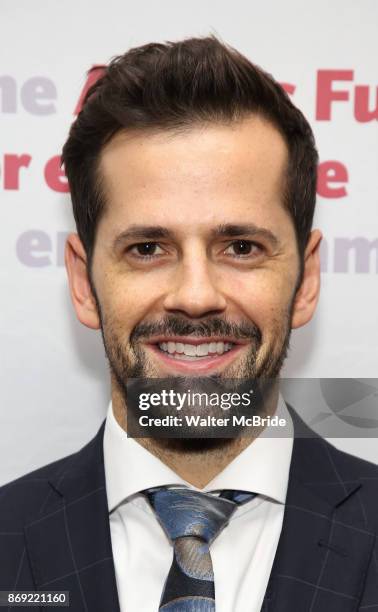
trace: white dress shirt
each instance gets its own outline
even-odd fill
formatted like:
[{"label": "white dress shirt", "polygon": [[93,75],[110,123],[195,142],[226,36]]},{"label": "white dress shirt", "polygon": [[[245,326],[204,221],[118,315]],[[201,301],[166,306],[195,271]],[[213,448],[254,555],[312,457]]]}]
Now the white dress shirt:
[{"label": "white dress shirt", "polygon": [[[264,432],[245,449],[201,491],[213,491],[221,489],[233,489],[259,493],[254,499],[236,509],[229,523],[212,544],[210,549],[214,573],[217,612],[260,612],[281,532],[287,489],[293,442],[293,431],[292,422],[284,401],[280,396],[276,412],[277,416],[286,419],[285,437],[271,437]],[[112,547],[120,608],[121,612],[157,612],[164,585],[173,559],[173,547],[145,497],[137,492],[148,488],[165,485],[185,485],[194,490],[199,490],[185,481],[161,461],[140,445],[135,439],[129,438],[116,420],[110,403],[106,420],[104,436],[104,462]]]}]

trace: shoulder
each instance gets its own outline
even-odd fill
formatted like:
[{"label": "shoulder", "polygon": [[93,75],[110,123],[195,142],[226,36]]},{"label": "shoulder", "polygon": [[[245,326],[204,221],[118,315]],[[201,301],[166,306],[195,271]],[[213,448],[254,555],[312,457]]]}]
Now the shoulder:
[{"label": "shoulder", "polygon": [[346,452],[339,449],[325,439],[321,439],[324,448],[327,453],[328,454],[336,472],[338,471],[351,477],[366,480],[370,478],[378,480],[378,465]]},{"label": "shoulder", "polygon": [[378,466],[375,464],[336,448],[326,440],[322,440],[323,446],[329,458],[335,479],[348,490],[354,486],[359,487],[357,490],[358,494],[359,503],[363,512],[372,519],[378,524],[378,492]]},{"label": "shoulder", "polygon": [[330,464],[330,472],[334,481],[340,483],[346,492],[354,488],[357,491],[359,503],[363,512],[372,519],[378,524],[375,520],[378,516],[378,466],[375,464],[341,450],[334,446],[326,440],[321,438],[320,443],[323,447],[325,453]]},{"label": "shoulder", "polygon": [[373,463],[339,449],[325,439],[318,435],[307,426],[293,409],[289,407],[294,426],[294,440],[292,462],[292,471],[303,484],[312,486],[323,496],[335,500],[337,497],[347,499],[352,492],[357,494],[357,500],[362,514],[365,515],[365,519],[377,523],[378,511],[378,466]]},{"label": "shoulder", "polygon": [[62,490],[63,483],[75,483],[77,487],[77,494],[80,495],[81,489],[85,492],[86,488],[91,486],[93,480],[98,476],[98,472],[102,475],[103,471],[101,467],[103,462],[103,437],[105,425],[105,419],[94,437],[86,444],[76,452],[59,459],[26,474],[0,487],[0,531],[6,532],[16,526],[22,526],[44,514],[47,509],[53,510],[61,505],[64,486]]},{"label": "shoulder", "polygon": [[297,453],[301,455],[301,460],[309,464],[311,463],[315,471],[325,466],[318,463],[321,459],[327,466],[327,472],[336,479],[347,477],[351,479],[356,479],[361,478],[365,479],[378,477],[378,467],[376,464],[346,452],[338,449],[326,439],[321,437],[304,422],[293,407],[288,404],[286,404],[293,422],[295,446]]},{"label": "shoulder", "polygon": [[288,405],[289,412],[293,421],[294,429],[295,445],[302,456],[302,460],[308,463],[316,461],[313,465],[314,471],[322,467],[319,463],[320,460],[326,464],[329,472],[336,480],[346,478],[353,479],[361,479],[378,478],[378,465],[339,449],[315,432],[300,418],[298,414],[292,407]]},{"label": "shoulder", "polygon": [[16,529],[22,527],[24,523],[43,512],[44,507],[52,493],[52,488],[50,484],[50,480],[56,481],[63,477],[63,476],[75,459],[78,453],[74,453],[48,464],[10,482],[0,487],[0,531],[6,531]]}]

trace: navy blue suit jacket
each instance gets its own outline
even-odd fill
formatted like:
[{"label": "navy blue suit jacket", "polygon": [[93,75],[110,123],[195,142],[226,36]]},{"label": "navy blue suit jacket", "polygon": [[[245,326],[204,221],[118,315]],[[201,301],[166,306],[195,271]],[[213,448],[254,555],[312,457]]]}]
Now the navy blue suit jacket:
[{"label": "navy blue suit jacket", "polygon": [[[263,612],[327,612],[378,611],[378,561],[376,537],[378,518],[378,466],[341,452],[311,432],[291,409],[296,436],[294,442],[289,484],[282,531],[262,609]],[[0,590],[62,590],[70,592],[70,612],[119,612],[119,607],[112,554],[103,462],[104,422],[94,439],[76,453],[24,476],[0,488]],[[40,610],[57,610],[45,607]]]}]

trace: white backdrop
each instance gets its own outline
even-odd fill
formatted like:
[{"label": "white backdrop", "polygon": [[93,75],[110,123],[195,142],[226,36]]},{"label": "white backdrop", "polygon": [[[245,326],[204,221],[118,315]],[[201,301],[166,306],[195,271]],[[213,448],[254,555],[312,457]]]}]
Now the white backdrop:
[{"label": "white backdrop", "polygon": [[[90,67],[139,44],[214,33],[274,75],[276,79],[290,87],[294,103],[302,109],[315,131],[322,165],[315,225],[324,231],[322,293],[317,315],[309,327],[293,333],[292,350],[284,372],[288,377],[375,377],[378,353],[377,299],[378,295],[378,227],[376,174],[378,158],[377,120],[378,116],[377,59],[378,55],[378,3],[374,0],[320,0],[311,3],[300,0],[254,2],[210,0],[146,0],[140,4],[124,0],[62,2],[55,0],[0,0],[0,106],[1,140],[0,173],[1,204],[0,245],[1,325],[0,484],[79,448],[93,436],[104,417],[109,398],[108,375],[99,334],[77,324],[69,299],[62,257],[65,233],[74,228],[65,181],[58,173],[55,157],[59,155]],[[378,447],[374,439],[348,439],[334,442],[349,451],[378,462]]]}]

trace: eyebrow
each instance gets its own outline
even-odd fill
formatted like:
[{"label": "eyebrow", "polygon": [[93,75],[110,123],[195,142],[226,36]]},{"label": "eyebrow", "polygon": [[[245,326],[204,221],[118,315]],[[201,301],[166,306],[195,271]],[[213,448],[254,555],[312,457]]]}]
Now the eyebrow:
[{"label": "eyebrow", "polygon": [[[251,223],[247,224],[235,224],[230,223],[226,224],[221,224],[211,230],[211,234],[212,238],[241,237],[259,237],[268,241],[273,247],[277,247],[280,243],[279,239],[269,230]],[[129,240],[150,240],[171,239],[175,236],[173,232],[162,226],[132,225],[126,230],[117,235],[112,246],[116,249]]]},{"label": "eyebrow", "polygon": [[147,239],[151,240],[171,238],[173,234],[168,229],[160,226],[132,225],[126,230],[117,235],[112,246],[116,249],[120,247],[124,243],[130,240]]},{"label": "eyebrow", "polygon": [[212,232],[213,237],[236,237],[243,236],[264,238],[273,246],[277,247],[280,242],[276,235],[268,229],[257,226],[251,223],[249,224],[222,224],[218,226]]}]

